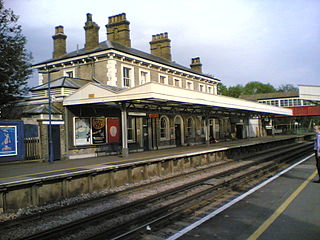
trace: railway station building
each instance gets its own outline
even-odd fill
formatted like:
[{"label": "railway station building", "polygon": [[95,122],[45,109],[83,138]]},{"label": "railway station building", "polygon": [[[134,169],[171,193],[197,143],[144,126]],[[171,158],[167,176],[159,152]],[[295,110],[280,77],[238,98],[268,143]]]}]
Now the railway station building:
[{"label": "railway station building", "polygon": [[[171,42],[167,33],[156,34],[151,37],[149,53],[132,48],[130,34],[129,23],[125,13],[109,17],[106,27],[107,36],[105,41],[99,43],[99,25],[93,21],[91,14],[87,14],[87,18],[84,26],[85,42],[84,48],[70,52],[66,52],[67,37],[62,26],[56,26],[53,38],[53,53],[52,58],[32,66],[39,71],[39,85],[31,89],[32,97],[24,103],[28,106],[24,110],[24,122],[38,125],[42,142],[41,146],[43,154],[47,152],[48,117],[49,113],[52,119],[53,141],[55,159],[71,159],[121,153],[125,157],[129,152],[153,150],[181,146],[202,144],[217,141],[261,136],[265,135],[265,120],[276,115],[291,115],[292,111],[288,109],[219,95],[217,90],[220,80],[202,72],[202,64],[199,57],[192,57],[189,68],[172,61]],[[49,90],[52,97],[52,107],[48,110],[48,96]],[[250,119],[255,119],[255,123],[250,125]],[[250,128],[254,128],[254,134],[250,133]]]}]

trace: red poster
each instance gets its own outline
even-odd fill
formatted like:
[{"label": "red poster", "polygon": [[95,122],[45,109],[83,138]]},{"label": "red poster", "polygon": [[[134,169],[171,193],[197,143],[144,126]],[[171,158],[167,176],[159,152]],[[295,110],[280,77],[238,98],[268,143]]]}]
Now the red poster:
[{"label": "red poster", "polygon": [[107,118],[107,128],[108,142],[111,143],[119,143],[119,119],[117,118]]}]

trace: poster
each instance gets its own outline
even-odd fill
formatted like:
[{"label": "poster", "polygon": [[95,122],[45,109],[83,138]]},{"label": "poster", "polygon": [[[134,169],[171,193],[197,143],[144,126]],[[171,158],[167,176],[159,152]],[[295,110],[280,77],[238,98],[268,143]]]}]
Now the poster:
[{"label": "poster", "polygon": [[17,155],[17,126],[0,126],[0,157],[3,156],[10,156]]},{"label": "poster", "polygon": [[92,118],[92,136],[93,144],[97,144],[106,143],[106,129],[105,118]]},{"label": "poster", "polygon": [[107,118],[107,124],[108,142],[111,143],[119,143],[119,119],[117,118]]},{"label": "poster", "polygon": [[90,119],[88,118],[75,118],[75,145],[86,145],[91,144],[91,138],[90,123]]}]

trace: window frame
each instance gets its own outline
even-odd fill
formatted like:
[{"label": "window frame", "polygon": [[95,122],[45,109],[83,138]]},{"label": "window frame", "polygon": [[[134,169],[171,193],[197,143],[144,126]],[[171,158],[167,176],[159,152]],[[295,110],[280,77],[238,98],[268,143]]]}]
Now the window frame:
[{"label": "window frame", "polygon": [[[206,85],[204,84],[199,83],[199,91],[202,92],[206,92]],[[202,88],[202,89],[201,90],[201,88]]]},{"label": "window frame", "polygon": [[[182,80],[179,78],[173,78],[173,86],[177,87],[181,88],[182,86]],[[176,82],[179,82],[178,87],[176,84]]]},{"label": "window frame", "polygon": [[[162,115],[164,116],[161,116],[159,120],[160,122],[160,139],[161,141],[168,140],[169,140],[170,128],[170,123],[169,119],[166,115]],[[164,120],[166,124],[167,125],[163,128],[162,124],[162,120]],[[164,136],[162,135],[164,132]]]},{"label": "window frame", "polygon": [[[195,123],[194,119],[191,117],[190,116],[187,120],[187,135],[190,139],[191,138],[195,137],[195,128],[194,130]],[[192,124],[190,127],[189,122],[191,119]]]},{"label": "window frame", "polygon": [[[76,68],[71,68],[73,69],[67,69],[63,70],[63,76],[65,77],[76,78],[75,69]],[[71,73],[72,71],[72,76],[70,77],[68,73]]]},{"label": "window frame", "polygon": [[[139,69],[139,85],[145,84],[149,82],[150,82],[150,71],[148,70],[143,69]],[[142,73],[146,73],[146,78],[144,83],[142,83]]]},{"label": "window frame", "polygon": [[[127,122],[127,137],[128,143],[132,143],[136,142],[136,118],[134,117],[128,117]],[[130,131],[132,131],[132,134],[130,135],[129,132]],[[129,138],[129,136],[133,136],[131,137],[133,138]]]},{"label": "window frame", "polygon": [[186,80],[186,89],[193,90],[194,90],[194,82],[189,80]]},{"label": "window frame", "polygon": [[[129,65],[122,64],[121,67],[121,87],[126,88],[131,88],[135,86],[134,81],[134,67]],[[127,69],[129,70],[128,74],[129,76],[125,78],[125,69]],[[125,85],[125,80],[128,81],[128,86]]]},{"label": "window frame", "polygon": [[[168,85],[169,84],[168,77],[168,76],[163,74],[159,74],[158,81],[159,83]],[[164,79],[164,83],[161,83],[161,77],[165,78]]]}]

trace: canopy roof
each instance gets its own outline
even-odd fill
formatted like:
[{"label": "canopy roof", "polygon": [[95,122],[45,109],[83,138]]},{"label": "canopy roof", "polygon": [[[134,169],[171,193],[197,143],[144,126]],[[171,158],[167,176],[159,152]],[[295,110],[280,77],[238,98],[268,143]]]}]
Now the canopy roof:
[{"label": "canopy roof", "polygon": [[175,108],[190,108],[195,111],[198,110],[215,111],[244,112],[259,113],[269,115],[292,115],[292,110],[258,103],[241,99],[193,91],[163,84],[152,82],[132,88],[122,89],[118,88],[115,92],[114,88],[110,89],[110,86],[105,86],[95,83],[90,83],[82,87],[78,91],[64,99],[63,104],[65,106],[88,104],[104,104],[126,102],[137,108],[142,108],[146,110],[148,104],[149,105],[158,106],[159,111],[160,110],[174,111]]},{"label": "canopy roof", "polygon": [[[64,76],[65,77],[63,77],[50,81],[50,87],[51,89],[55,88],[59,88],[63,87],[68,88],[78,89],[86,84],[92,80],[90,80],[77,78],[73,78]],[[46,90],[48,89],[48,83],[44,83],[44,84],[34,87],[30,89],[31,91]]]}]

